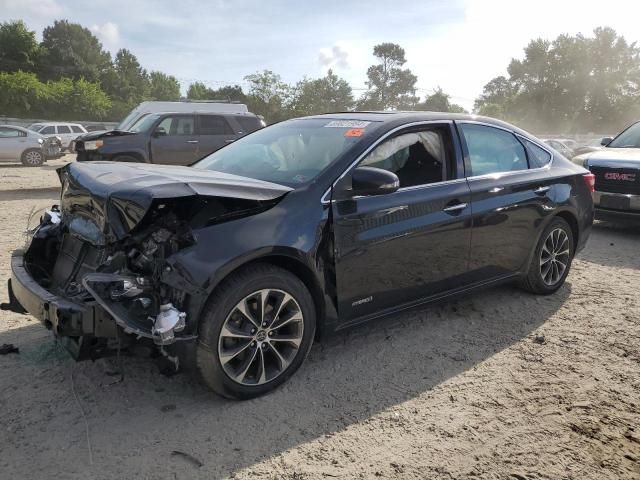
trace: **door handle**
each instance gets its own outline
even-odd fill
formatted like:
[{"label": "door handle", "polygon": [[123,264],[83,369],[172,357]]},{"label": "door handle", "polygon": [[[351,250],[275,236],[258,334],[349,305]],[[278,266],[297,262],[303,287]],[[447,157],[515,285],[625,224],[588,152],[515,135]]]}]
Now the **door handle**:
[{"label": "door handle", "polygon": [[535,194],[540,195],[544,194],[550,190],[552,188],[549,186],[541,186],[537,188],[534,191]]},{"label": "door handle", "polygon": [[225,143],[231,143],[235,141],[235,139],[229,139],[225,140]]},{"label": "door handle", "polygon": [[467,208],[467,203],[461,203],[446,207],[442,210],[447,213],[456,213]]},{"label": "door handle", "polygon": [[189,140],[185,142],[187,143],[194,144],[199,143],[199,141],[197,140]]},{"label": "door handle", "polygon": [[498,193],[504,190],[504,187],[494,187],[487,191],[490,193]]}]

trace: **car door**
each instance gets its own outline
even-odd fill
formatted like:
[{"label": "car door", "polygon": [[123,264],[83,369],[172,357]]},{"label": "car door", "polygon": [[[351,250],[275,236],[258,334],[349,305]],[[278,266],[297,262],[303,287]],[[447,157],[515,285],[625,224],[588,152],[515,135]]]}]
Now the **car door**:
[{"label": "car door", "polygon": [[470,267],[474,281],[480,282],[520,272],[527,266],[529,255],[537,239],[536,233],[543,217],[555,207],[552,192],[553,182],[541,160],[534,158],[534,154],[551,159],[551,154],[545,149],[503,128],[479,123],[458,121],[457,124],[465,154],[465,163],[473,208],[473,226],[471,246]]},{"label": "car door", "polygon": [[150,145],[151,159],[152,163],[180,165],[188,165],[196,161],[198,157],[198,148],[199,138],[196,132],[195,125],[195,116],[187,114],[178,114],[174,115],[168,115],[160,119],[153,131],[150,137]]},{"label": "car door", "polygon": [[28,147],[28,138],[25,132],[9,127],[0,127],[0,159],[7,160],[16,160],[20,159],[21,155]]},{"label": "car door", "polygon": [[70,126],[66,125],[57,125],[56,127],[57,131],[57,135],[61,138],[62,145],[65,149],[69,147],[71,142],[73,138],[72,133]]},{"label": "car door", "polygon": [[451,290],[466,282],[471,234],[470,192],[462,173],[458,174],[458,163],[457,143],[450,123],[422,125],[398,132],[371,150],[358,165],[381,168],[394,172],[400,180],[400,188],[396,192],[384,195],[356,197],[332,201],[332,211],[336,278],[340,316],[344,321],[369,315]]},{"label": "car door", "polygon": [[202,114],[197,116],[198,138],[199,142],[198,147],[199,148],[198,155],[201,158],[213,152],[234,141],[237,137],[233,129],[225,117],[221,115],[216,115]]}]

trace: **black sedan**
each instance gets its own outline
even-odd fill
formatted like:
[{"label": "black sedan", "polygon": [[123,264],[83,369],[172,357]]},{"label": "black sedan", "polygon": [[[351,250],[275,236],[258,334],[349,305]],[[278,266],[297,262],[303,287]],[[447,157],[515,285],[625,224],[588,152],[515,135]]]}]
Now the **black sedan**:
[{"label": "black sedan", "polygon": [[73,163],[59,170],[62,186],[61,202],[40,216],[27,249],[15,252],[12,259],[11,308],[27,310],[64,339],[76,358],[90,358],[143,343],[156,347],[176,365],[192,358],[205,383],[218,393],[232,398],[251,398],[279,386],[301,366],[316,336],[481,287],[515,281],[536,294],[552,294],[565,282],[574,255],[586,245],[593,219],[593,175],[551,150],[534,137],[508,124],[482,117],[428,113],[362,113],[352,112],[289,120],[255,132],[188,167],[105,162]]}]

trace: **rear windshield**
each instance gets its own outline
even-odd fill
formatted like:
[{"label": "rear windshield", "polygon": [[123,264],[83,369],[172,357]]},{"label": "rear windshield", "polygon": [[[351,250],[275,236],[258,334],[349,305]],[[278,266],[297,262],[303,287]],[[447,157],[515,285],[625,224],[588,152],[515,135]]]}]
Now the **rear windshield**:
[{"label": "rear windshield", "polygon": [[204,158],[193,166],[197,168],[218,171],[291,186],[296,186],[310,181],[329,166],[344,152],[360,141],[366,130],[373,126],[373,122],[356,120],[339,120],[324,118],[322,119],[295,119],[276,124],[257,131]]}]

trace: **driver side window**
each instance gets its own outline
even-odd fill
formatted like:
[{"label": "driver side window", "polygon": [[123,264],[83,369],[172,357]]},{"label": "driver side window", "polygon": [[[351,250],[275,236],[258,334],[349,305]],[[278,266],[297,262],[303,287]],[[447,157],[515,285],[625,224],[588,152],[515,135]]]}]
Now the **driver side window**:
[{"label": "driver side window", "polygon": [[190,136],[194,134],[194,123],[195,125],[194,117],[190,116],[170,116],[163,119],[156,128],[156,130],[164,130],[168,136]]},{"label": "driver side window", "polygon": [[430,129],[401,134],[385,141],[368,154],[359,165],[383,169],[396,174],[400,181],[400,188],[443,182],[446,178],[447,152],[443,132],[439,129]]}]

